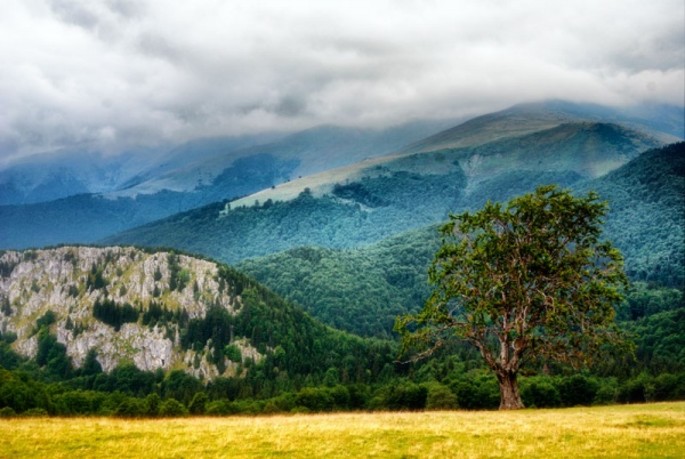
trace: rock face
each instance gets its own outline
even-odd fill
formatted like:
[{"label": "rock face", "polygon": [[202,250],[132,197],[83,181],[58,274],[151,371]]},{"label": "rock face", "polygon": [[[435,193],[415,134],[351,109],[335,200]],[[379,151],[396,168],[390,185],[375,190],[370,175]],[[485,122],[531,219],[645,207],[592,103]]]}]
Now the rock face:
[{"label": "rock face", "polygon": [[[181,328],[176,320],[149,320],[155,310],[174,317],[182,317],[187,321],[204,318],[211,307],[224,309],[232,317],[241,309],[241,299],[219,275],[219,267],[213,262],[167,252],[150,253],[128,247],[61,247],[56,249],[0,252],[0,332],[16,334],[17,338],[13,345],[17,352],[27,357],[34,357],[38,350],[38,320],[49,316],[49,332],[63,345],[75,368],[82,365],[89,351],[94,350],[104,371],[110,371],[121,363],[132,363],[141,370],[172,369],[180,368],[196,376],[210,379],[220,375],[237,375],[242,365],[221,356],[222,362],[217,361],[217,354],[209,342],[186,349],[181,346]],[[263,357],[245,337],[231,337],[231,345],[239,349],[243,358],[257,361]]]}]

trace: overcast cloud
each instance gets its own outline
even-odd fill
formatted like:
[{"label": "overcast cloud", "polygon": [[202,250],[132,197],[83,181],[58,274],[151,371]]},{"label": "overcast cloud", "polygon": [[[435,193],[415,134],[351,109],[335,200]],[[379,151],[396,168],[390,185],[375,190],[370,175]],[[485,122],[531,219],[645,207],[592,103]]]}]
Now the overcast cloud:
[{"label": "overcast cloud", "polygon": [[323,123],[381,126],[418,118],[458,116],[496,110],[518,102],[554,98],[619,105],[649,102],[683,105],[685,97],[685,8],[683,0],[585,0],[541,1],[470,0],[305,1],[199,0],[174,2],[166,0],[2,0],[0,17],[0,159],[74,144],[113,152],[129,145],[176,141],[195,137],[300,129]]}]

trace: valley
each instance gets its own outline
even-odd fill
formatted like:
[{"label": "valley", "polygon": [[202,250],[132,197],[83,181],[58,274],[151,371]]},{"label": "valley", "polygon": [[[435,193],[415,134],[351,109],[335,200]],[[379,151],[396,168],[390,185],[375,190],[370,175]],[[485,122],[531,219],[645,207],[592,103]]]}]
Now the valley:
[{"label": "valley", "polygon": [[[498,405],[497,383],[473,348],[457,342],[431,360],[410,363],[402,353],[393,328],[397,315],[418,312],[431,292],[426,272],[440,243],[437,229],[451,214],[480,208],[487,200],[504,201],[550,182],[582,195],[594,189],[610,204],[603,235],[624,252],[626,272],[633,284],[616,313],[620,329],[634,337],[635,357],[610,349],[603,360],[579,373],[567,366],[535,361],[520,381],[526,406],[548,407],[675,400],[685,395],[682,320],[684,271],[685,143],[639,118],[560,102],[519,106],[479,117],[423,138],[413,138],[436,124],[420,124],[398,136],[397,131],[357,132],[325,128],[250,146],[236,144],[236,155],[223,157],[223,140],[188,143],[168,160],[128,179],[126,187],[105,193],[71,196],[55,201],[1,206],[0,268],[0,403],[6,414],[149,416],[347,411],[352,410],[491,409]],[[206,155],[195,163],[185,161],[186,153],[207,148]],[[322,151],[333,151],[330,162],[316,162]],[[50,248],[12,249],[58,243],[75,243]],[[332,148],[356,135],[347,146]]]}]

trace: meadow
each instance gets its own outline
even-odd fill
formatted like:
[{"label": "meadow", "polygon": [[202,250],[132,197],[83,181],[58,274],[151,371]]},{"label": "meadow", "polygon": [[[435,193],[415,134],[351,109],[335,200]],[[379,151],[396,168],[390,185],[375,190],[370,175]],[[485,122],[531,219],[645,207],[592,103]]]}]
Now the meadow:
[{"label": "meadow", "polygon": [[138,457],[155,458],[245,457],[342,458],[376,457],[417,458],[545,457],[685,457],[685,402],[537,410],[533,409],[511,412],[477,412],[455,411],[429,412],[305,414],[251,417],[205,417],[129,420],[113,418],[13,418],[0,420],[0,457],[19,457],[62,458],[85,457],[110,458]]}]

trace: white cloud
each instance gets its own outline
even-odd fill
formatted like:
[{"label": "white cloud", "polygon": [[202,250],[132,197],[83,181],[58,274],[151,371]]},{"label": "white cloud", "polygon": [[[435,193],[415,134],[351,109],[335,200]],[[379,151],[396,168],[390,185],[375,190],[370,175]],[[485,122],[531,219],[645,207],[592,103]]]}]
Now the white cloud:
[{"label": "white cloud", "polygon": [[683,105],[685,97],[685,57],[684,6],[682,0],[535,1],[472,0],[332,1],[218,1],[169,2],[164,0],[4,0],[0,24],[0,156],[9,156],[74,144],[113,151],[128,144],[151,144],[200,136],[302,128],[320,123],[387,124],[413,118],[482,112],[533,99],[558,98],[614,104],[653,102]]}]

